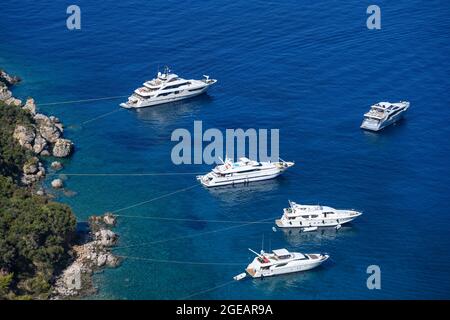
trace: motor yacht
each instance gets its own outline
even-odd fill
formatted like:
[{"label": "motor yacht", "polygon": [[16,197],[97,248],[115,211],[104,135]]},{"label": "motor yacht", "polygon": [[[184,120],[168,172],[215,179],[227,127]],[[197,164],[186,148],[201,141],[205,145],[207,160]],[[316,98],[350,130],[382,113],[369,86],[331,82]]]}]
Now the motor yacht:
[{"label": "motor yacht", "polygon": [[245,157],[241,157],[238,162],[233,162],[232,160],[227,158],[222,164],[215,167],[212,171],[205,175],[197,176],[197,179],[206,187],[212,187],[237,184],[272,179],[283,173],[287,169],[293,166],[295,162],[288,162],[281,160],[277,162],[260,162],[249,159]]},{"label": "motor yacht", "polygon": [[335,227],[350,222],[363,213],[353,210],[338,210],[331,207],[318,205],[303,205],[290,201],[289,200],[290,207],[283,209],[283,216],[279,219],[275,220],[276,225],[281,228],[301,228],[305,231],[314,231],[318,227]]},{"label": "motor yacht", "polygon": [[249,250],[258,256],[250,263],[246,269],[247,274],[254,278],[259,278],[291,273],[309,270],[317,267],[328,259],[330,255],[317,253],[307,254],[294,252],[290,252],[286,249],[273,250],[272,253],[266,253],[262,250],[260,254],[250,249]]},{"label": "motor yacht", "polygon": [[178,76],[177,74],[173,73],[167,66],[163,72],[158,72],[157,76],[154,79],[144,82],[142,87],[137,88],[134,92],[128,99],[128,101],[120,104],[120,106],[130,109],[135,108],[140,108],[158,105],[166,103],[173,102],[193,97],[204,93],[209,87],[218,81],[214,79],[210,79],[206,74],[202,80],[187,80]]},{"label": "motor yacht", "polygon": [[384,102],[380,102],[374,105],[372,105],[370,110],[364,115],[364,119],[360,128],[373,131],[378,131],[394,123],[402,118],[404,114],[408,109],[410,105],[410,103],[406,101],[402,101],[397,103]]}]

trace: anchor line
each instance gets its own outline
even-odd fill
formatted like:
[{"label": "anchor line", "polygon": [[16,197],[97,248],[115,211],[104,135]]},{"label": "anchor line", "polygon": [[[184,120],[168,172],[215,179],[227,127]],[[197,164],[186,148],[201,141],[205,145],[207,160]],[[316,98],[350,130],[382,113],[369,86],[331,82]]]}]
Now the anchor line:
[{"label": "anchor line", "polygon": [[179,264],[200,265],[216,265],[237,266],[241,266],[246,264],[240,263],[235,263],[213,262],[206,262],[194,261],[174,260],[154,259],[150,258],[140,257],[121,255],[117,255],[117,257],[128,259],[145,261],[159,263],[168,263]]},{"label": "anchor line", "polygon": [[89,102],[105,100],[111,100],[128,97],[129,96],[109,96],[111,97],[93,98],[84,99],[76,100],[63,101],[57,102],[43,103],[39,103],[39,106],[47,106],[56,105],[67,104],[78,103]]}]

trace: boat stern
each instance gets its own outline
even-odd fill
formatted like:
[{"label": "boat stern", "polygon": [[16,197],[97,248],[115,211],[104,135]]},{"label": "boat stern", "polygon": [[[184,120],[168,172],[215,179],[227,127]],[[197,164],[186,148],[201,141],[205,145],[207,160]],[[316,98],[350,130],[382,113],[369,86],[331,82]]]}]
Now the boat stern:
[{"label": "boat stern", "polygon": [[379,121],[372,119],[365,118],[362,123],[360,127],[362,129],[368,130],[371,131],[375,131],[375,132],[380,130],[380,121]]}]

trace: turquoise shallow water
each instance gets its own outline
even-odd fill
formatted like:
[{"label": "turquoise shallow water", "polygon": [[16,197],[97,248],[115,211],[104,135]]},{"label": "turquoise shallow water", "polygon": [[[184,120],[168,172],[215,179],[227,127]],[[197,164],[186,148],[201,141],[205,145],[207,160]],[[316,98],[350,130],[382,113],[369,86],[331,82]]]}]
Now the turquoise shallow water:
[{"label": "turquoise shallow water", "polygon": [[[130,257],[118,269],[107,269],[95,277],[99,291],[95,298],[144,299],[215,298],[230,299],[329,299],[448,298],[450,291],[448,269],[450,261],[448,228],[450,217],[444,208],[449,206],[449,104],[450,5],[444,1],[381,1],[382,30],[370,32],[365,26],[367,2],[357,1],[339,2],[329,1],[207,1],[130,1],[126,3],[78,1],[82,11],[82,30],[73,33],[65,28],[66,7],[70,3],[43,1],[2,4],[1,22],[0,65],[25,79],[14,91],[20,97],[32,96],[40,103],[125,95],[154,74],[157,67],[167,64],[182,76],[195,77],[207,73],[220,80],[207,95],[190,101],[133,112],[118,109],[118,100],[41,107],[42,111],[58,115],[67,126],[66,135],[76,143],[76,154],[65,163],[64,173],[116,173],[205,172],[211,168],[205,165],[172,165],[170,153],[175,143],[170,141],[171,132],[177,128],[193,129],[193,120],[203,120],[203,128],[280,128],[280,148],[283,159],[296,161],[296,166],[279,179],[243,187],[210,191],[196,185],[195,174],[174,176],[69,176],[66,185],[76,195],[59,194],[59,199],[71,205],[81,221],[90,215],[122,209],[185,188],[192,189],[121,211],[123,215],[200,220],[235,220],[254,221],[278,217],[289,199],[304,203],[319,203],[341,208],[357,208],[365,213],[352,224],[342,229],[300,235],[271,231],[272,224],[235,225],[227,223],[120,218],[117,230],[121,237],[117,253]],[[264,234],[266,249],[284,247],[294,250],[328,252],[333,258],[322,267],[310,272],[257,281],[228,282],[253,258],[247,247],[259,249]],[[380,134],[359,131],[362,115],[373,102],[397,100],[411,100],[411,109],[404,120]],[[382,290],[372,292],[366,288],[366,267],[373,264],[379,265],[382,273]],[[188,265],[148,261],[144,259],[204,262],[221,262],[225,265]]]}]

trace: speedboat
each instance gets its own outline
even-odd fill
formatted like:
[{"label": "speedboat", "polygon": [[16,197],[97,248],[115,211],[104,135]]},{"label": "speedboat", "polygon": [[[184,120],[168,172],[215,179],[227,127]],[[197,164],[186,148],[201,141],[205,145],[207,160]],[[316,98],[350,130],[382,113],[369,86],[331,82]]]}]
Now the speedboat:
[{"label": "speedboat", "polygon": [[197,179],[206,187],[212,187],[237,184],[272,179],[283,173],[288,168],[293,166],[295,162],[288,162],[281,160],[278,162],[260,162],[249,159],[245,157],[241,157],[238,162],[234,162],[230,159],[226,158],[221,165],[216,166],[212,171],[205,175],[197,176]]},{"label": "speedboat", "polygon": [[290,201],[289,200],[290,207],[283,209],[283,216],[279,219],[275,220],[276,225],[281,228],[302,228],[303,231],[313,231],[317,229],[317,227],[335,227],[351,221],[363,213],[353,210],[338,210],[331,207],[318,205],[303,205]]},{"label": "speedboat", "polygon": [[198,80],[193,79],[189,80],[180,77],[176,74],[172,73],[168,67],[165,67],[164,72],[158,72],[156,78],[148,81],[144,82],[142,87],[136,89],[133,94],[129,97],[127,102],[119,104],[121,107],[130,109],[135,108],[140,108],[158,105],[166,103],[173,102],[189,98],[199,95],[205,92],[209,87],[218,81],[214,79],[210,79],[208,75],[204,75],[204,79]]},{"label": "speedboat", "polygon": [[246,269],[247,274],[254,278],[266,277],[303,271],[309,270],[317,267],[328,259],[330,255],[317,253],[311,254],[306,254],[294,252],[290,252],[286,249],[273,250],[272,253],[266,253],[263,251],[259,254],[251,249],[249,250],[258,256],[250,263]]},{"label": "speedboat", "polygon": [[404,114],[408,109],[410,105],[410,103],[406,101],[402,101],[397,103],[384,102],[380,102],[374,105],[372,105],[370,110],[364,115],[364,119],[360,128],[373,131],[378,131],[394,123],[402,118]]}]

